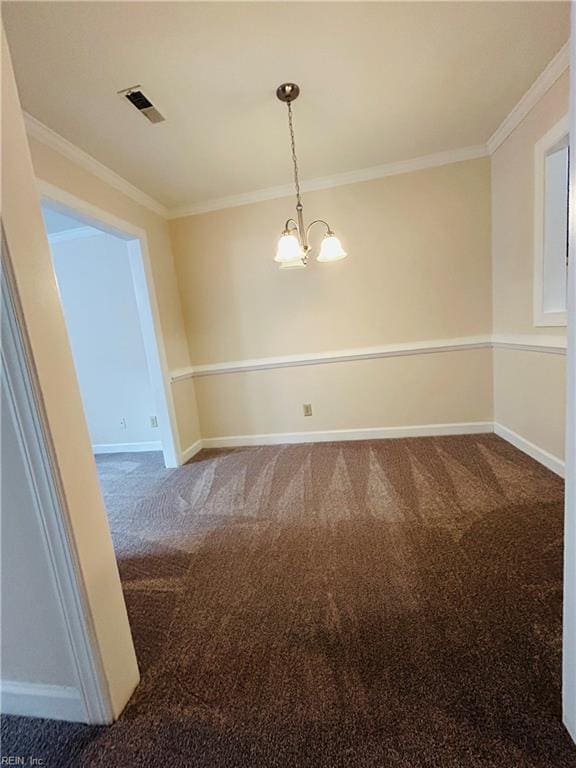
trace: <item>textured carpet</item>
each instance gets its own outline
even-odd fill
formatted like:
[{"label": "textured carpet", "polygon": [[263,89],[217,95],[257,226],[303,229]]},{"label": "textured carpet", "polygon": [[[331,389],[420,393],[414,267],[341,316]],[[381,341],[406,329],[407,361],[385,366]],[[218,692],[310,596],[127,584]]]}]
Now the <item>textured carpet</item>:
[{"label": "textured carpet", "polygon": [[143,680],[121,719],[108,729],[20,718],[3,718],[3,754],[43,757],[45,766],[188,766],[215,768],[230,766],[444,768],[536,768],[576,765],[576,750],[561,726],[560,695],[563,483],[554,475],[494,435],[266,447],[203,452],[182,469],[164,470],[159,453],[99,456],[98,464]]}]

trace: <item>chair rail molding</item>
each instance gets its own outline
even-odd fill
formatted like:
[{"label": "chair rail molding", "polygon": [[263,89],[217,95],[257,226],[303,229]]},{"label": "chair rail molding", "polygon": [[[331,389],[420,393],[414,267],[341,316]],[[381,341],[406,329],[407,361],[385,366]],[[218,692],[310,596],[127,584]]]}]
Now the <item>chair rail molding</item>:
[{"label": "chair rail molding", "polygon": [[439,339],[324,352],[253,359],[197,365],[171,371],[172,383],[196,377],[263,370],[384,358],[450,352],[474,349],[492,349],[497,348],[553,354],[566,354],[566,342],[563,336],[520,335],[515,336],[491,335],[445,339]]}]

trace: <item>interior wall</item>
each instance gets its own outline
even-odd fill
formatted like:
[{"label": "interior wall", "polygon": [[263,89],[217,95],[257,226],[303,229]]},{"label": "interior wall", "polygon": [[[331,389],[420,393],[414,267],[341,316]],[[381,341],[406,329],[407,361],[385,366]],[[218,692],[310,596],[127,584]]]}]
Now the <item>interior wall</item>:
[{"label": "interior wall", "polygon": [[[491,333],[490,162],[485,158],[305,194],[307,220],[324,217],[341,237],[350,257],[334,264],[320,264],[313,260],[306,270],[279,270],[273,259],[276,241],[286,219],[294,214],[294,199],[283,198],[171,221],[171,231],[185,322],[194,364],[207,364],[295,354],[342,350],[398,343],[481,335]],[[350,428],[394,426],[491,419],[491,361],[483,349],[398,359],[352,362],[203,377],[195,380],[203,437]],[[302,418],[302,403],[313,403],[313,417]]]},{"label": "interior wall", "polygon": [[151,427],[151,417],[157,415],[149,374],[126,241],[104,232],[93,236],[51,243],[53,260],[89,431],[93,446],[133,445],[160,442],[159,429]]},{"label": "interior wall", "polygon": [[[29,352],[37,378],[45,426],[53,448],[53,460],[62,497],[61,519],[67,534],[66,549],[78,564],[73,586],[83,607],[78,610],[78,621],[83,615],[90,632],[82,630],[86,650],[94,659],[94,667],[100,671],[98,688],[106,709],[99,714],[107,718],[119,715],[138,682],[139,674],[110,533],[92,455],[44,226],[42,219],[31,158],[7,44],[3,34],[1,47],[2,101],[2,220],[7,246],[2,258],[10,263],[22,315],[22,328],[29,344]],[[28,642],[33,646],[46,629],[29,610],[30,632]],[[33,714],[22,709],[21,714]]]},{"label": "interior wall", "polygon": [[[352,430],[430,425],[479,423],[492,421],[492,362],[490,349],[472,350],[286,368],[202,377],[195,379],[200,412],[202,436],[207,439],[230,436],[281,434],[313,431]],[[308,418],[303,415],[302,403],[313,403],[313,416]]]},{"label": "interior wall", "polygon": [[[138,204],[91,173],[58,152],[33,138],[29,137],[29,143],[35,175],[39,179],[49,183],[107,212],[144,230],[147,236],[153,281],[158,303],[161,328],[169,369],[185,367],[190,363],[188,344],[182,314],[167,223],[162,217]],[[199,439],[200,435],[196,430],[198,418],[193,382],[189,381],[180,386],[186,395],[181,397],[176,391],[180,385],[174,386],[174,399],[178,428],[180,447],[184,450]]]},{"label": "interior wall", "polygon": [[[569,110],[569,75],[567,71],[542,98],[492,156],[492,211],[493,229],[492,250],[493,272],[493,325],[495,334],[512,335],[519,334],[566,336],[565,327],[535,327],[533,320],[534,230],[534,145]],[[539,352],[515,350],[497,350],[494,357],[494,399],[495,421],[561,459],[564,454],[565,361],[563,357]]]}]

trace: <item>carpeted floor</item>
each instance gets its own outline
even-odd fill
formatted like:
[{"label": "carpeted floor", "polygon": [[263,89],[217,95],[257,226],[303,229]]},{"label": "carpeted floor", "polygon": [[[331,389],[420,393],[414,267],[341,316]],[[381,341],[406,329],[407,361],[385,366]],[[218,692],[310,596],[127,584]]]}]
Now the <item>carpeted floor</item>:
[{"label": "carpeted floor", "polygon": [[108,729],[20,718],[3,718],[3,754],[42,757],[46,768],[144,766],[324,768],[538,768],[576,765],[576,750],[561,726],[560,697],[563,482],[493,434],[472,436],[267,447],[203,452],[180,470],[163,470],[160,454],[123,454],[97,458],[143,682],[119,721]]}]

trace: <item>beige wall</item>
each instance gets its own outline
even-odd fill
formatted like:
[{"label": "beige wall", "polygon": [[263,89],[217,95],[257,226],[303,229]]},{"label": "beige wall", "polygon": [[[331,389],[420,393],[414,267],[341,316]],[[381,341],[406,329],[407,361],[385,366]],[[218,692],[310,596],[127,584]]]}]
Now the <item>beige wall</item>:
[{"label": "beige wall", "polygon": [[[474,350],[277,369],[195,378],[203,438],[226,436],[404,426],[483,421],[492,421],[492,378],[491,351],[487,349]],[[313,403],[313,417],[303,417],[302,403]]]},{"label": "beige wall", "polygon": [[[535,328],[532,323],[533,221],[533,145],[568,108],[568,74],[563,75],[496,152],[492,159],[474,160],[305,194],[306,216],[327,218],[341,237],[351,257],[333,265],[312,264],[303,271],[279,271],[272,259],[278,234],[286,218],[293,214],[293,198],[284,198],[175,220],[168,223],[46,146],[31,141],[36,175],[147,230],[169,366],[173,370],[194,365],[485,334],[563,334],[563,328]],[[421,357],[421,376],[434,378],[439,360],[451,361],[433,413],[410,400],[393,376],[400,375],[406,362],[368,361],[357,367],[354,363],[215,376],[177,381],[172,388],[183,450],[203,436],[323,429],[392,426],[402,423],[399,413],[413,414],[416,424],[452,420],[444,406],[464,354]],[[503,350],[494,359],[494,410],[496,421],[561,457],[563,453],[563,366],[546,354]],[[559,403],[548,432],[533,417],[510,407],[512,391],[521,395],[527,368],[542,385],[542,399]],[[396,392],[395,408],[373,391],[367,405],[367,388],[358,381],[381,381],[385,393]],[[301,421],[301,402],[313,403],[314,417]],[[458,410],[458,420],[475,420],[477,410],[471,402],[467,412]],[[327,415],[328,391],[341,393]],[[255,409],[255,394],[272,402]],[[466,356],[485,361],[487,356],[480,351]],[[283,391],[284,405],[278,406],[277,393]],[[354,371],[361,366],[365,376],[356,378]]]},{"label": "beige wall", "polygon": [[[341,236],[351,257],[338,263],[321,265],[314,261],[306,270],[280,271],[273,260],[276,241],[285,220],[293,214],[294,199],[286,198],[171,221],[172,238],[184,314],[193,363],[201,364],[486,334],[491,330],[490,208],[490,164],[485,158],[307,194],[305,200],[307,219],[326,218]],[[195,378],[202,437],[424,424],[491,419],[491,355],[481,350],[393,359],[375,360]],[[303,402],[313,403],[313,417],[302,418]]]},{"label": "beige wall", "polygon": [[193,362],[197,364],[488,333],[491,325],[490,228],[490,160],[481,159],[305,194],[306,219],[325,218],[338,233],[350,255],[348,259],[332,264],[318,264],[315,260],[306,270],[280,271],[273,260],[277,239],[286,219],[294,214],[294,199],[284,198],[171,221],[174,251],[186,326]]},{"label": "beige wall", "polygon": [[[37,177],[146,231],[153,278],[159,307],[160,319],[169,369],[189,365],[188,344],[184,327],[167,223],[162,217],[145,208],[49,147],[32,138],[29,140],[34,170]],[[188,388],[189,397],[174,397],[181,448],[185,449],[200,436],[191,434],[197,421],[196,405],[193,388]]]},{"label": "beige wall", "polygon": [[[547,93],[492,156],[492,209],[493,231],[492,249],[493,271],[493,321],[495,334],[565,335],[565,329],[556,327],[536,327],[533,323],[534,221],[534,145],[569,109],[569,74],[565,73]],[[564,450],[564,360],[550,354],[501,350],[494,357],[494,398],[495,420],[558,457],[562,457]]]}]

